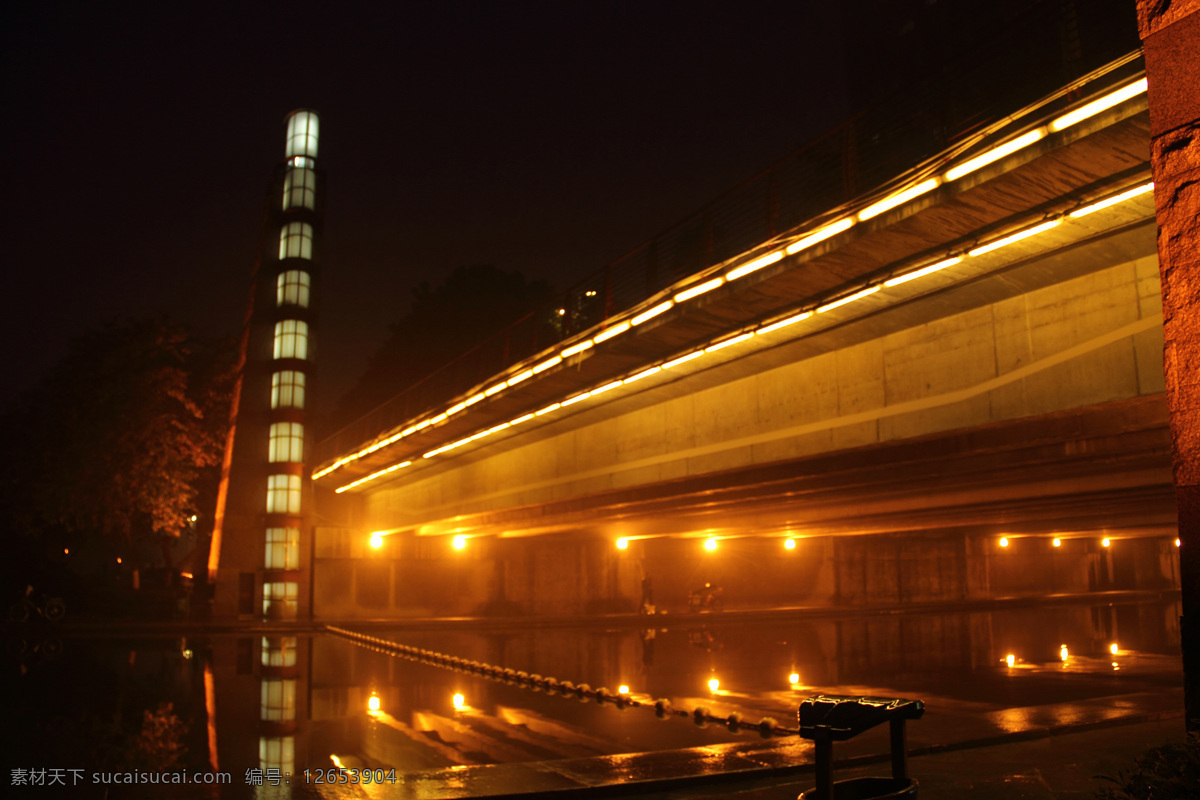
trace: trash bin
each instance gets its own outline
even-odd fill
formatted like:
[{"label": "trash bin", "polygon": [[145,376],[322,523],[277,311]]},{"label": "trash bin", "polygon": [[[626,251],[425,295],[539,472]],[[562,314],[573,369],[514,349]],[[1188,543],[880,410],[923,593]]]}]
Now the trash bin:
[{"label": "trash bin", "polygon": [[[917,798],[917,782],[908,777],[905,748],[905,721],[920,718],[924,712],[923,701],[899,698],[861,697],[817,695],[804,700],[798,711],[800,735],[814,741],[816,748],[816,788],[800,795],[799,800],[908,800]],[[890,726],[892,777],[870,777],[834,782],[832,775],[832,742],[848,740],[886,721]]]}]

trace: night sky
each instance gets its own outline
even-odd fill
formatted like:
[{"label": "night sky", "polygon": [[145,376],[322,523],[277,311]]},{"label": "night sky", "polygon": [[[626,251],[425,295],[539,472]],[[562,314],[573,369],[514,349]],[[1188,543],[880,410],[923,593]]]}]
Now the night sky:
[{"label": "night sky", "polygon": [[63,356],[70,338],[108,319],[170,315],[208,334],[234,334],[240,328],[268,176],[283,156],[284,116],[293,108],[310,107],[322,114],[321,164],[328,177],[320,358],[326,408],[356,378],[421,281],[436,285],[454,267],[487,262],[566,287],[641,243],[844,118],[841,33],[834,4],[811,2],[561,2],[215,3],[73,3],[8,1],[1,13],[3,103],[0,124],[6,167],[3,184],[4,340],[8,345],[1,401],[7,406]]}]

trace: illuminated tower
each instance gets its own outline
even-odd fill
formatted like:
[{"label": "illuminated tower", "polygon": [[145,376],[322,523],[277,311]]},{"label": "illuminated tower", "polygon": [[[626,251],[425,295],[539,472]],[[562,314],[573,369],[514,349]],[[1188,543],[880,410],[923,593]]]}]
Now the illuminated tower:
[{"label": "illuminated tower", "polygon": [[317,168],[319,117],[314,111],[297,110],[288,115],[285,160],[277,169],[268,198],[241,348],[241,366],[226,449],[209,562],[209,580],[214,584],[213,616],[222,619],[295,619],[307,612],[312,496],[306,460],[312,444],[307,415],[312,393],[322,220],[322,177]]}]

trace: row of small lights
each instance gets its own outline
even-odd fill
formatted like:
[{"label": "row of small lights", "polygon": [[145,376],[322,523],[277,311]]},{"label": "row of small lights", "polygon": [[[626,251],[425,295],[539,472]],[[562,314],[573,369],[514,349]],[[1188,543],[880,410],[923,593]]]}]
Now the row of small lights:
[{"label": "row of small lights", "polygon": [[[456,692],[452,695],[451,702],[456,711],[469,710],[464,694]],[[381,700],[377,694],[373,692],[368,699],[368,711],[378,713],[381,709]],[[791,688],[802,688],[800,681],[800,674],[793,672],[788,675],[788,683]],[[711,677],[706,684],[710,692],[715,693],[720,689],[720,680],[716,677]],[[631,695],[630,685],[622,684],[617,687],[617,693],[621,695]]]},{"label": "row of small lights", "polygon": [[[472,406],[553,367],[569,358],[623,333],[683,303],[800,252],[853,227],[858,221],[865,221],[1040,141],[1050,132],[1058,132],[1146,91],[1146,82],[1143,78],[1062,116],[1045,125],[1000,144],[942,174],[892,194],[853,215],[847,216],[824,226],[783,247],[676,293],[673,297],[610,326],[588,339],[571,345],[543,361],[462,400],[437,415],[425,419],[338,460],[313,474],[314,480],[459,413]],[[1154,183],[1148,182],[952,256],[868,286],[815,308],[815,313],[824,313],[873,294],[885,287],[893,287],[958,264],[968,257],[977,257],[1057,227],[1066,217],[1079,218],[1153,190]],[[813,317],[814,310],[807,310],[715,342],[622,379],[615,380],[423,454],[426,459],[506,429],[707,354]],[[336,489],[340,493],[413,464],[411,459],[378,471]]]},{"label": "row of small lights", "polygon": [[[451,542],[454,549],[459,550],[465,549],[469,536],[462,534],[453,535]],[[717,550],[722,537],[706,537],[702,546],[706,551],[713,552]],[[369,539],[371,547],[378,549],[384,545],[384,533],[373,533]],[[632,539],[629,537],[621,537],[615,540],[615,547],[620,550],[627,550]],[[786,550],[795,550],[798,541],[794,538],[790,537],[783,540],[782,545]],[[1012,541],[1007,537],[1001,537],[998,541],[999,546],[1003,548],[1009,547]],[[1111,537],[1103,537],[1101,541],[1102,546],[1106,548],[1111,547],[1112,541]],[[1056,548],[1062,545],[1061,537],[1054,537],[1051,545]],[[1174,538],[1175,547],[1180,547],[1180,538]]]},{"label": "row of small lights", "polygon": [[[452,696],[451,702],[456,711],[469,710],[464,694],[455,692]],[[787,678],[789,687],[793,689],[803,688],[800,675],[792,671]],[[381,701],[377,694],[372,693],[368,701],[368,709],[372,712],[378,712],[381,708]],[[715,694],[720,691],[721,682],[718,677],[713,676],[709,678],[706,684],[710,692]],[[1071,656],[1067,644],[1061,644],[1059,650],[1060,661],[1065,665]],[[1004,662],[1009,669],[1015,667],[1020,660],[1013,653],[1006,655]],[[629,685],[620,684],[617,689],[618,695],[629,696],[631,692]],[[1114,642],[1107,648],[1112,656],[1118,656],[1121,652],[1118,644]],[[1114,670],[1120,669],[1117,661],[1112,661],[1111,665]]]},{"label": "row of small lights", "polygon": [[[452,694],[451,702],[456,711],[464,711],[469,709],[465,696],[459,692]],[[381,701],[377,693],[373,691],[368,700],[368,708],[370,713],[378,713],[381,709]],[[788,686],[793,689],[800,689],[805,688],[801,681],[800,674],[792,670],[787,678]],[[714,675],[706,683],[707,687],[711,693],[715,694],[720,691],[721,683],[719,678]],[[1014,668],[1021,660],[1014,653],[1008,653],[1002,661],[1009,668]],[[1059,649],[1059,657],[1064,666],[1069,662],[1070,652],[1068,647],[1064,642]],[[1108,652],[1114,657],[1121,655],[1122,651],[1117,642],[1112,642],[1108,648]],[[618,685],[617,694],[628,697],[632,692],[628,684]],[[1115,670],[1119,670],[1119,662],[1113,661],[1110,666]],[[1126,655],[1130,651],[1124,651]]]},{"label": "row of small lights", "polygon": [[[713,552],[718,549],[721,537],[707,537],[703,543],[703,547],[706,551]],[[628,548],[630,540],[627,536],[616,539],[616,545],[617,549],[624,550]],[[783,547],[788,550],[792,550],[796,548],[796,539],[790,537],[783,540]]]},{"label": "row of small lights", "polygon": [[[1011,543],[1009,537],[1001,537],[998,542],[999,546],[1003,548],[1009,547]],[[1110,547],[1113,540],[1109,537],[1103,537],[1101,540],[1101,545],[1106,548]],[[1056,548],[1061,547],[1063,542],[1059,536],[1052,539],[1052,546]],[[1176,547],[1180,547],[1180,539],[1175,537],[1174,544]]]},{"label": "row of small lights", "polygon": [[[464,694],[456,692],[452,695],[451,702],[456,711],[463,711],[469,709]],[[793,671],[787,677],[787,681],[790,688],[795,689],[805,688],[798,673]],[[720,692],[721,682],[718,677],[713,676],[707,680],[706,685],[710,692],[714,694]],[[373,712],[379,712],[381,705],[380,698],[373,692],[368,701],[368,709]],[[1008,668],[1015,668],[1022,660],[1014,654],[1008,653],[1002,661]],[[1060,645],[1059,652],[1059,660],[1066,665],[1070,658],[1070,652],[1068,647],[1065,643]],[[1108,651],[1111,656],[1116,657],[1122,653],[1118,643],[1114,642],[1108,646]],[[618,695],[631,695],[631,688],[625,684],[620,684],[617,689]],[[1114,670],[1120,669],[1118,663],[1114,661],[1110,663]]]},{"label": "row of small lights", "polygon": [[[451,541],[452,547],[457,550],[464,550],[470,537],[463,534],[456,534]],[[378,549],[383,546],[385,533],[375,533],[370,536],[369,542],[372,548]],[[711,552],[717,550],[720,537],[709,537],[704,540],[703,548]],[[615,541],[616,548],[620,550],[626,550],[631,540],[629,537],[620,537]],[[796,539],[787,537],[782,544],[785,549],[792,550],[796,548]]]},{"label": "row of small lights", "polygon": [[[1065,667],[1070,657],[1070,652],[1068,647],[1065,643],[1060,645],[1059,652],[1059,658]],[[1015,667],[1019,660],[1015,654],[1010,653],[1005,656],[1004,662],[1007,667],[1011,668]],[[1108,652],[1115,657],[1121,654],[1121,650],[1118,643],[1114,642],[1109,645]],[[1112,661],[1111,666],[1113,670],[1119,670],[1119,665],[1117,661]]]}]

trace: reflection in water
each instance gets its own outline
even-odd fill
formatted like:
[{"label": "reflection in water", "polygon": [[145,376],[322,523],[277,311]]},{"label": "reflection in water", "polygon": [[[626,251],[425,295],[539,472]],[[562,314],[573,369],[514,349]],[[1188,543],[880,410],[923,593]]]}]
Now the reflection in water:
[{"label": "reflection in water", "polygon": [[[1178,602],[1120,606],[1067,606],[970,613],[869,616],[724,624],[710,619],[695,627],[447,630],[395,631],[377,637],[409,646],[411,658],[382,653],[336,636],[270,636],[144,641],[122,647],[103,641],[69,640],[59,649],[32,643],[10,647],[11,716],[30,736],[13,750],[17,764],[98,769],[170,756],[181,766],[229,772],[236,786],[221,790],[222,797],[307,797],[302,773],[340,767],[386,777],[448,766],[576,758],[742,741],[763,721],[776,731],[793,724],[799,700],[817,693],[922,697],[939,725],[973,725],[972,736],[1130,713],[1134,698],[1178,685]],[[146,740],[144,719],[176,745]]]},{"label": "reflection in water", "polygon": [[[1074,720],[1071,709],[1048,706],[1132,690],[1133,684],[1114,685],[1109,647],[1118,632],[1144,654],[1166,654],[1155,665],[1147,661],[1141,677],[1168,675],[1178,640],[1171,604],[1142,607],[1073,607],[967,614],[933,614],[746,624],[631,630],[560,630],[400,632],[378,638],[405,645],[431,663],[374,652],[331,637],[314,644],[314,704],[339,692],[337,676],[357,676],[358,685],[390,686],[384,706],[391,719],[402,725],[406,736],[387,742],[387,758],[410,769],[686,747],[739,739],[728,730],[731,715],[754,725],[765,716],[790,721],[800,697],[819,692],[938,696],[942,706],[1006,711],[990,721],[996,731],[1031,724],[1028,712],[1004,710],[1044,706],[1046,725]],[[570,680],[600,695],[601,702],[566,699],[554,688]],[[617,711],[600,687],[627,689],[637,705]],[[666,718],[677,720],[663,726],[649,719],[657,699],[668,700]],[[699,709],[712,724],[702,727],[688,723]],[[458,694],[470,698],[468,714],[453,701]],[[496,677],[469,665],[504,667]],[[654,658],[646,658],[647,642],[654,643]],[[1064,644],[1070,658],[1059,660]]]}]

